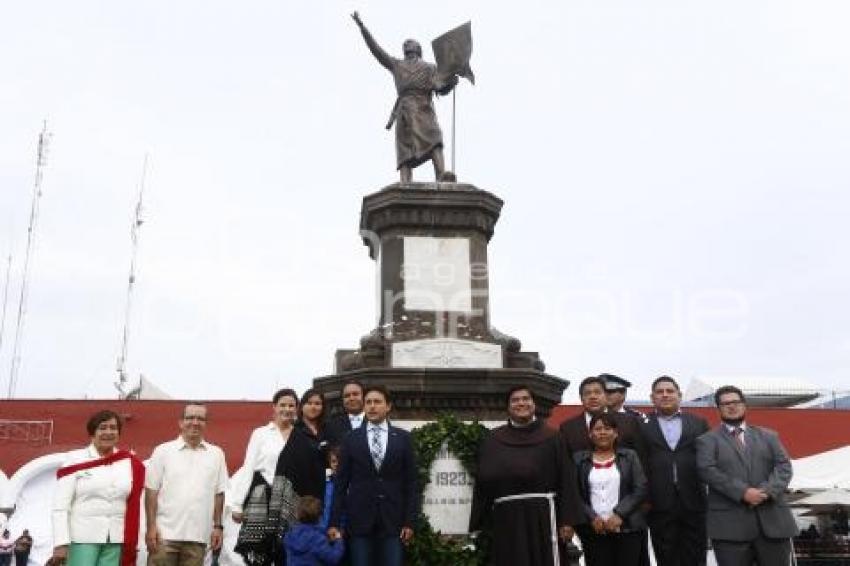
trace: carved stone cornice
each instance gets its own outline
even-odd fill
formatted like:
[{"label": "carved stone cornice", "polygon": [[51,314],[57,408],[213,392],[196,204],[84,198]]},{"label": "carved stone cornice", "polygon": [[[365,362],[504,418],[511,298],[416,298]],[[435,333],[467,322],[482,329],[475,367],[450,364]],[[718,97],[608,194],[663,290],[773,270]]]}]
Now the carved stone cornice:
[{"label": "carved stone cornice", "polygon": [[507,404],[505,398],[506,391],[512,386],[521,384],[529,387],[534,393],[539,417],[547,417],[554,406],[560,403],[562,394],[569,382],[555,376],[533,369],[486,369],[452,368],[442,369],[406,368],[365,368],[314,379],[314,387],[324,394],[327,407],[332,414],[342,411],[340,393],[344,384],[350,380],[357,380],[365,385],[380,384],[388,388],[393,398],[393,419],[428,419],[443,411],[449,411],[462,418],[477,418],[481,420],[498,420],[506,418]]},{"label": "carved stone cornice", "polygon": [[396,183],[365,197],[362,203],[360,222],[360,232],[372,258],[376,258],[375,239],[373,235],[380,235],[389,229],[470,230],[479,232],[489,241],[492,236],[504,202],[494,195],[468,184],[454,183]]}]

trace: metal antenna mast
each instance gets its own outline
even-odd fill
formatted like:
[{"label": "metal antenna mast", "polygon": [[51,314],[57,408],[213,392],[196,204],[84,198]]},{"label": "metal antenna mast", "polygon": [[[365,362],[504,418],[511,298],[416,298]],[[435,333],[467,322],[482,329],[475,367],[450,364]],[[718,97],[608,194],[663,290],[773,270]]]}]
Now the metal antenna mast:
[{"label": "metal antenna mast", "polygon": [[7,265],[4,288],[3,297],[2,314],[0,314],[0,353],[2,353],[3,338],[5,326],[6,314],[8,299],[8,292],[10,280],[10,275],[12,260],[12,256],[10,252],[7,261]]},{"label": "metal antenna mast", "polygon": [[23,337],[24,321],[26,313],[26,308],[30,262],[35,238],[35,230],[37,223],[40,198],[42,194],[41,188],[44,169],[46,165],[49,142],[52,135],[47,131],[47,125],[45,120],[38,141],[36,170],[28,229],[27,241],[17,314],[15,337],[12,356],[7,396],[11,399],[14,395],[19,371],[21,355],[21,344]]},{"label": "metal antenna mast", "polygon": [[124,317],[124,321],[120,354],[117,360],[117,368],[118,378],[115,385],[119,393],[119,398],[127,398],[126,386],[128,381],[126,366],[128,351],[132,298],[135,282],[136,263],[140,228],[145,221],[142,217],[143,199],[148,163],[148,154],[145,154],[134,217],[131,227],[131,257]]}]

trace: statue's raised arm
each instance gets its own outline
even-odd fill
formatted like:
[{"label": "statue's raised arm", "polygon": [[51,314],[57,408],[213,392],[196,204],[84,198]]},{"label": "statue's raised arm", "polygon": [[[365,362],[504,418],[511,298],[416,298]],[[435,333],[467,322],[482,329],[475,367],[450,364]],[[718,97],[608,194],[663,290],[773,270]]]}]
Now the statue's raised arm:
[{"label": "statue's raised arm", "polygon": [[392,70],[392,59],[378,44],[365,26],[360,18],[359,13],[355,11],[351,16],[359,28],[369,49],[380,64],[389,70]]}]

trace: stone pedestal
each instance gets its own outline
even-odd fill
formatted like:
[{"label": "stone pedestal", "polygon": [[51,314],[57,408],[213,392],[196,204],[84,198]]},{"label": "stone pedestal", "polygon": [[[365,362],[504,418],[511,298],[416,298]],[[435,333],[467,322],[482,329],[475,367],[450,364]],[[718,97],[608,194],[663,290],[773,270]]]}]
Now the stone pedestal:
[{"label": "stone pedestal", "polygon": [[553,406],[560,403],[562,393],[568,382],[536,369],[475,369],[453,368],[434,369],[418,368],[389,368],[365,368],[341,372],[314,380],[314,386],[324,393],[327,402],[333,409],[341,406],[340,392],[345,382],[353,379],[366,384],[381,384],[387,387],[393,396],[393,418],[409,420],[428,420],[442,412],[451,412],[463,420],[504,420],[506,416],[506,392],[515,384],[528,384],[536,395],[538,413],[542,416],[548,416]]},{"label": "stone pedestal", "polygon": [[334,375],[314,379],[314,386],[323,392],[332,409],[338,409],[341,386],[350,379],[386,385],[394,396],[394,419],[426,419],[441,411],[451,411],[466,418],[492,419],[505,417],[504,394],[511,385],[525,383],[537,394],[540,413],[545,415],[560,399],[567,382],[543,372],[546,368],[536,352],[522,352],[520,340],[493,329],[490,320],[487,248],[503,204],[497,196],[468,184],[454,183],[396,183],[363,198],[360,222],[361,236],[377,266],[377,321],[375,329],[361,339],[359,349],[337,350]]}]

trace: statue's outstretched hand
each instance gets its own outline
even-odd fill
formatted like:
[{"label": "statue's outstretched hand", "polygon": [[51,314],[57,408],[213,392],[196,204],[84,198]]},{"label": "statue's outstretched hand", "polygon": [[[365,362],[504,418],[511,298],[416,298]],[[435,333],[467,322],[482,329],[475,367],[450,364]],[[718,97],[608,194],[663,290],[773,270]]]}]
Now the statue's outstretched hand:
[{"label": "statue's outstretched hand", "polygon": [[452,90],[458,83],[458,75],[453,74],[446,77],[442,77],[439,79],[435,89],[438,95],[445,95],[449,94]]},{"label": "statue's outstretched hand", "polygon": [[356,11],[351,14],[352,18],[359,27],[360,27],[364,26],[357,11]]}]

